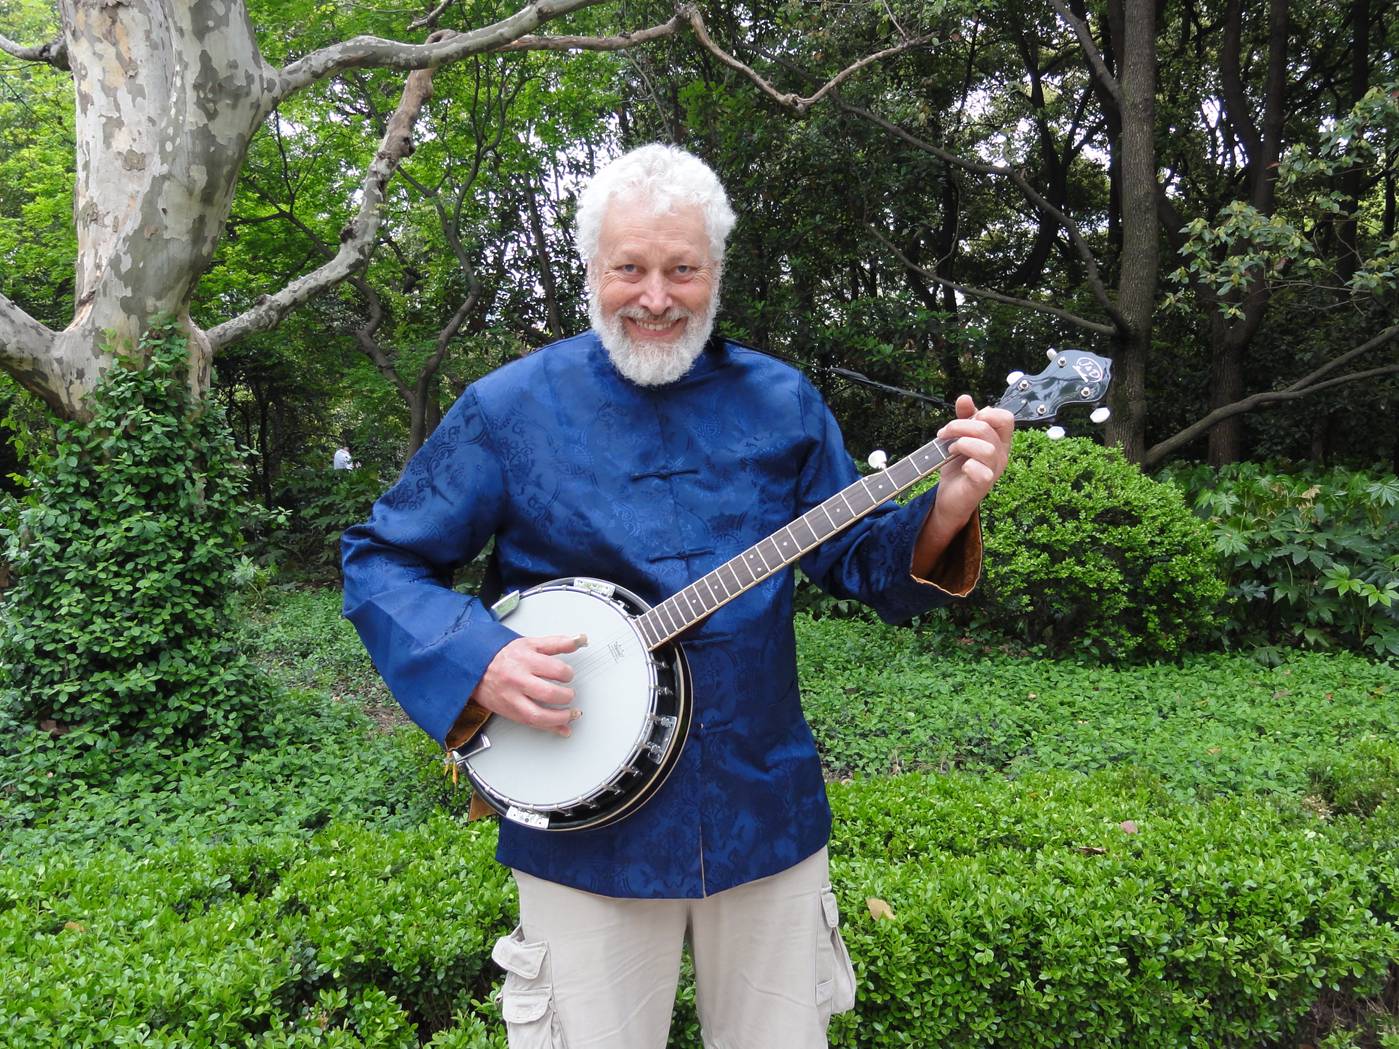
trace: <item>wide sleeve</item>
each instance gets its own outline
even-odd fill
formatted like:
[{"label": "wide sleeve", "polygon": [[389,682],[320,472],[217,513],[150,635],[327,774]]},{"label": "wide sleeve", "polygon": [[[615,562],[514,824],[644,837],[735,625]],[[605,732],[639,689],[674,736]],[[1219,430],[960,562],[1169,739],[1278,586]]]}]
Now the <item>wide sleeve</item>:
[{"label": "wide sleeve", "polygon": [[[980,522],[974,517],[934,564],[915,563],[917,540],[938,493],[935,488],[902,505],[887,501],[856,524],[803,557],[800,567],[819,587],[837,597],[858,600],[870,606],[885,622],[900,623],[970,591],[979,577],[981,564]],[[799,479],[800,509],[805,512],[859,479],[834,417],[809,382],[801,381],[801,404],[808,451]]]},{"label": "wide sleeve", "polygon": [[473,390],[466,391],[407,465],[399,481],[375,503],[369,521],[347,529],[341,540],[345,615],[354,625],[381,676],[411,719],[442,744],[496,653],[518,635],[498,622],[477,598],[451,589],[453,571],[477,555],[504,523],[509,500],[500,463],[490,444],[490,428]]}]

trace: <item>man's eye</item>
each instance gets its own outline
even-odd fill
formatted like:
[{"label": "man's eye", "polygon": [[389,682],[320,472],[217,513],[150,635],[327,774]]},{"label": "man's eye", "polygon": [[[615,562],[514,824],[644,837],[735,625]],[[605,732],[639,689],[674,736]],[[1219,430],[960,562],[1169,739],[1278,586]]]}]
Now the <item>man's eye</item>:
[{"label": "man's eye", "polygon": [[622,273],[633,274],[639,272],[639,268],[634,264],[622,264],[619,268]]},{"label": "man's eye", "polygon": [[694,267],[682,264],[675,267],[675,273],[680,276],[687,276],[692,274],[694,270]]}]

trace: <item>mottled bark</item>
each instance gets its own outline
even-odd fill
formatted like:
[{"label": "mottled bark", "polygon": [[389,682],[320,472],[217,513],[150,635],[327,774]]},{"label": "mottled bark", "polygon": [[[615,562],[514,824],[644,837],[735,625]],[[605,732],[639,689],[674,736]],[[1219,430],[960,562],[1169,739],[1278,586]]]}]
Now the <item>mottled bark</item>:
[{"label": "mottled bark", "polygon": [[0,366],[64,417],[80,416],[88,394],[118,353],[131,349],[156,317],[171,317],[190,337],[190,383],[196,395],[205,392],[214,351],[252,332],[272,327],[293,307],[358,271],[373,243],[386,184],[411,148],[411,125],[430,89],[430,72],[415,74],[361,188],[360,211],[335,258],[243,314],[204,333],[189,319],[195,284],[209,264],[227,218],[251,137],[279,101],[319,80],[358,66],[424,71],[492,49],[619,49],[669,34],[682,24],[678,18],[635,34],[604,38],[550,38],[525,35],[552,17],[602,0],[537,0],[493,25],[465,32],[437,33],[420,45],[364,36],[327,47],[278,70],[263,61],[242,0],[58,0],[62,39],[41,47],[23,46],[0,36],[0,52],[72,71],[75,94],[76,176],[74,218],[77,236],[74,316],[66,329],[55,334],[0,293]]}]

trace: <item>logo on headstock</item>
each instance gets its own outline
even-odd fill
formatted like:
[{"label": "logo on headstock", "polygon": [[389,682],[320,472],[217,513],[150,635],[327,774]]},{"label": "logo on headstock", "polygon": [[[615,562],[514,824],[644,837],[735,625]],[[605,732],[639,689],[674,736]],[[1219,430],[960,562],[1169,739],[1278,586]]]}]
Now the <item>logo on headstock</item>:
[{"label": "logo on headstock", "polygon": [[1074,371],[1086,382],[1095,383],[1103,379],[1104,371],[1100,364],[1091,358],[1082,357],[1073,363]]}]

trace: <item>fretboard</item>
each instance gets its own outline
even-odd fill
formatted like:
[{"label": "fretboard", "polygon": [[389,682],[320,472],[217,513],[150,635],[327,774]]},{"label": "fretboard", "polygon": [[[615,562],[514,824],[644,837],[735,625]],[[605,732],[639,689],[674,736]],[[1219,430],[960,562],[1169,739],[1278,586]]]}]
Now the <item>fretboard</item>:
[{"label": "fretboard", "polygon": [[935,439],[886,469],[862,478],[644,613],[636,620],[651,649],[655,649],[689,629],[722,606],[798,560],[802,556],[870,513],[875,507],[901,493],[936,471],[949,459],[945,443]]}]

